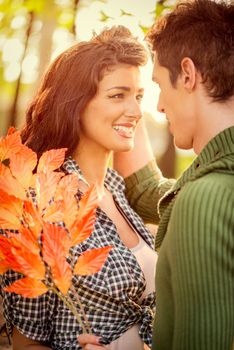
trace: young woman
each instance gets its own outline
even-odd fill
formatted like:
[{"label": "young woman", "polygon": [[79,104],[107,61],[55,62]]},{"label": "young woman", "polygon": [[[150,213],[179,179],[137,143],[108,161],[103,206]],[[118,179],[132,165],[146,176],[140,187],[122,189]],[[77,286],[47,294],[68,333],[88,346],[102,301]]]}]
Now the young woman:
[{"label": "young woman", "polygon": [[[119,26],[104,30],[100,35],[94,36],[90,41],[77,44],[60,55],[52,64],[44,78],[42,84],[27,113],[25,126],[22,132],[22,141],[40,156],[44,151],[55,148],[68,147],[67,156],[62,168],[65,173],[76,173],[80,184],[77,196],[82,196],[89,186],[95,183],[102,197],[93,233],[88,239],[75,247],[77,256],[87,249],[109,245],[114,246],[101,271],[91,276],[75,276],[73,282],[85,309],[86,314],[92,328],[92,333],[101,337],[111,350],[142,350],[147,343],[150,347],[152,320],[155,302],[154,283],[152,276],[157,258],[153,248],[153,238],[139,217],[129,206],[124,194],[124,181],[114,170],[108,168],[112,152],[129,151],[133,146],[135,129],[142,116],[140,104],[143,96],[143,89],[140,79],[139,66],[146,64],[147,56],[144,48],[125,27]],[[13,348],[18,350],[31,349],[37,350],[44,349],[69,350],[82,348],[76,337],[83,332],[72,314],[63,303],[53,293],[47,293],[36,299],[26,299],[12,293],[4,293],[4,311],[9,331],[12,332]],[[12,272],[3,278],[3,286],[8,278],[17,278]]]}]

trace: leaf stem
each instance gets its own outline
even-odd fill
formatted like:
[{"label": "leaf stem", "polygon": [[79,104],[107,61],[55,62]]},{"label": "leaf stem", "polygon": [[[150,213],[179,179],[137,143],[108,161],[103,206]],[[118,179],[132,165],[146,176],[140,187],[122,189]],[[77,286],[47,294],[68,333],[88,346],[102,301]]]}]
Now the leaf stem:
[{"label": "leaf stem", "polygon": [[71,288],[71,292],[72,291],[78,305],[79,305],[83,318],[84,319],[87,330],[87,333],[91,334],[92,332],[91,327],[89,323],[88,319],[85,313],[85,311],[83,305],[80,300],[79,296],[76,290],[72,284]]},{"label": "leaf stem", "polygon": [[65,304],[74,315],[76,318],[82,329],[83,334],[84,333],[87,333],[87,330],[82,320],[73,303],[70,297],[64,295],[55,287],[50,287],[49,289],[55,293]]}]

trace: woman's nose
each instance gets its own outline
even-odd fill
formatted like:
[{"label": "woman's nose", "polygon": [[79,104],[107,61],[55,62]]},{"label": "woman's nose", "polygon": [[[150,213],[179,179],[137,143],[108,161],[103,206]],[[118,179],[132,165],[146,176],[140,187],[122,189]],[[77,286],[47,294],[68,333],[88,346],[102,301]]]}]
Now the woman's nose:
[{"label": "woman's nose", "polygon": [[142,110],[140,105],[138,101],[135,101],[131,103],[128,107],[126,112],[126,116],[127,116],[131,118],[138,119],[142,118]]}]

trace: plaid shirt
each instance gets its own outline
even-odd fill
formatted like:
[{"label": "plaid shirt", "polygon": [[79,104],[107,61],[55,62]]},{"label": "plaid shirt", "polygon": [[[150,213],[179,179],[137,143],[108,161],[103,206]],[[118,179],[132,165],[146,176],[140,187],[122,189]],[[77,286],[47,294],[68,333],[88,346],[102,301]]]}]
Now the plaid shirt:
[{"label": "plaid shirt", "polygon": [[[105,343],[110,343],[119,337],[136,323],[140,325],[140,335],[143,341],[151,347],[152,327],[152,322],[155,304],[155,293],[149,294],[145,299],[141,300],[141,296],[146,286],[144,275],[133,253],[122,242],[111,219],[98,207],[96,221],[94,230],[90,237],[78,245],[72,248],[74,253],[77,257],[85,250],[109,245],[113,246],[103,267],[98,273],[88,276],[82,276],[74,275],[73,284],[77,291],[94,334],[101,336]],[[56,295],[50,291],[37,298],[31,299],[12,293],[3,293],[4,314],[9,332],[11,332],[13,324],[27,337],[49,345],[52,349],[61,350],[76,350],[81,349],[77,341],[77,337],[82,331],[73,314]],[[139,217],[130,207],[124,194],[125,187],[123,179],[112,169],[108,169],[105,180],[105,186],[112,194],[116,204],[130,223],[153,250],[154,239]],[[66,173],[77,173],[79,179],[83,179],[81,172],[74,160],[67,158],[64,163],[62,170]],[[9,270],[2,278],[2,287],[19,278],[19,274]],[[78,193],[79,198],[82,193]]]}]

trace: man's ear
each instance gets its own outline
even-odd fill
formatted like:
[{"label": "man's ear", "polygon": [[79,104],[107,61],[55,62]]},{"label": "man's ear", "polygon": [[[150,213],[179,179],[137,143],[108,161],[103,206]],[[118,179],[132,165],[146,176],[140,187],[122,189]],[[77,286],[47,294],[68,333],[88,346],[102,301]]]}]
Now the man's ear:
[{"label": "man's ear", "polygon": [[196,82],[197,75],[197,71],[193,61],[188,57],[184,57],[181,62],[181,76],[184,87],[189,92],[190,92],[194,89]]}]

